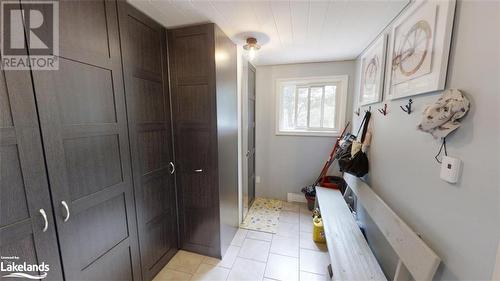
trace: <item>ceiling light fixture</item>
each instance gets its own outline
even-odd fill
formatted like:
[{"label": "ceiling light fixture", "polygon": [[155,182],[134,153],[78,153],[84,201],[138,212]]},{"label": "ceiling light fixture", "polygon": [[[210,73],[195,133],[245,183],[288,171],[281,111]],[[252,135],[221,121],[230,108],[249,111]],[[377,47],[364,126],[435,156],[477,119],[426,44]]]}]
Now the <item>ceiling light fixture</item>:
[{"label": "ceiling light fixture", "polygon": [[255,58],[256,52],[256,51],[260,49],[260,45],[257,44],[257,39],[252,37],[250,37],[246,39],[246,43],[243,47],[244,49],[248,51],[248,56],[249,60],[253,60]]}]

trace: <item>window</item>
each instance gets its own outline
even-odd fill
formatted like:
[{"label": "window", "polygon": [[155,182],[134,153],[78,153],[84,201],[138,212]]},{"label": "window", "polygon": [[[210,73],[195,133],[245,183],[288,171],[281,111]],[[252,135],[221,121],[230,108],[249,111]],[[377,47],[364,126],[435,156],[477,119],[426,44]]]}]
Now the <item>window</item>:
[{"label": "window", "polygon": [[277,135],[310,135],[314,136],[333,135],[338,135],[344,125],[347,94],[348,76],[342,76],[324,77],[293,79],[281,79],[276,81],[277,89]]}]

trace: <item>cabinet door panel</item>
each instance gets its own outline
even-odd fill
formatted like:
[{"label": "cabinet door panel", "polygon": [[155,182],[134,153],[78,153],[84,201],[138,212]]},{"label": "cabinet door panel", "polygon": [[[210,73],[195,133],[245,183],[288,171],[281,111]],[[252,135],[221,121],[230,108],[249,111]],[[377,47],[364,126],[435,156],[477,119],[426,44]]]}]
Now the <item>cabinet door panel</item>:
[{"label": "cabinet door panel", "polygon": [[203,254],[220,257],[221,253],[220,238],[219,196],[217,162],[217,127],[215,85],[215,67],[214,24],[203,25],[170,30],[168,39],[171,77],[172,99],[172,111],[174,128],[175,150],[178,167],[176,177],[177,181],[179,212],[179,229],[182,248]]},{"label": "cabinet door panel", "polygon": [[60,14],[60,69],[56,71],[33,71],[33,79],[38,106],[47,162],[47,166],[59,236],[65,279],[70,280],[140,280],[139,258],[126,117],[118,28],[117,3],[113,1],[99,0],[80,1],[60,0],[59,4]]},{"label": "cabinet door panel", "polygon": [[172,141],[166,48],[166,36],[164,28],[125,2],[119,2],[121,41],[123,56],[126,99],[135,194],[143,280],[150,280],[166,265],[176,252],[178,247],[175,190],[174,177],[171,173],[172,169],[170,162],[174,163],[172,147]]},{"label": "cabinet door panel", "polygon": [[[50,266],[45,280],[62,280],[62,276],[55,228],[50,200],[49,188],[47,180],[34,96],[29,71],[6,71],[0,70],[0,257],[19,257],[15,260],[1,260],[5,268],[10,261],[19,264],[39,264],[43,262]],[[47,230],[43,232],[45,221],[40,210],[45,212],[47,219]],[[45,272],[24,272],[33,275],[41,275]],[[13,272],[2,272],[3,276]],[[0,281],[4,279],[0,275]]]}]

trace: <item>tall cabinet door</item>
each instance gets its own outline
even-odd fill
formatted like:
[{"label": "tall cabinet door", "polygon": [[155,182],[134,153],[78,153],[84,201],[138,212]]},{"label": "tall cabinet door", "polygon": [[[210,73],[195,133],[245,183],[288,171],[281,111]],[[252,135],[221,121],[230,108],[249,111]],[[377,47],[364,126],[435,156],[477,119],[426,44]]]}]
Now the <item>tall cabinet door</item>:
[{"label": "tall cabinet door", "polygon": [[[25,262],[29,264],[40,264],[44,263],[49,266],[49,272],[23,272],[32,275],[43,275],[47,274],[45,280],[62,280],[62,276],[55,228],[50,200],[49,189],[47,180],[34,98],[30,75],[27,71],[2,71],[0,73],[0,251],[1,261],[5,267],[10,263],[21,264]],[[0,280],[5,280],[1,277],[14,272],[1,272]],[[18,259],[7,259],[3,257],[18,257]]]},{"label": "tall cabinet door", "polygon": [[60,48],[59,71],[33,71],[33,80],[38,107],[55,215],[59,237],[61,256],[66,280],[140,280],[140,276],[136,221],[133,193],[120,51],[116,2],[99,0],[77,1],[59,1],[60,19]]},{"label": "tall cabinet door", "polygon": [[166,51],[166,34],[164,28],[125,2],[119,2],[120,28],[124,67],[125,89],[130,140],[134,186],[137,210],[138,231],[140,246],[142,270],[144,280],[150,280],[161,270],[177,251],[177,230],[175,189],[174,180],[174,164],[172,146],[172,140]]},{"label": "tall cabinet door", "polygon": [[220,256],[220,234],[219,199],[217,161],[217,126],[215,84],[215,63],[214,28],[213,24],[202,25],[169,30],[168,40],[170,69],[171,73],[172,105],[176,159],[178,168],[176,173],[178,194],[180,239],[182,248],[188,250],[211,256]]}]

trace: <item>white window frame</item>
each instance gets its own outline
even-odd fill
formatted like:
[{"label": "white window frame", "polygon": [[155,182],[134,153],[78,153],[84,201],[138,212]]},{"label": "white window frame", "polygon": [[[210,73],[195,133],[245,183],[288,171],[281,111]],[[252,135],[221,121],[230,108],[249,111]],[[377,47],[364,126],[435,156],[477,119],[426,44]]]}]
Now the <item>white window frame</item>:
[{"label": "white window frame", "polygon": [[[276,107],[275,133],[276,135],[291,136],[339,136],[345,124],[347,104],[348,80],[348,75],[337,75],[333,76],[305,77],[297,78],[275,79],[275,95]],[[294,85],[297,89],[301,87],[314,87],[315,84],[319,86],[322,86],[326,84],[333,84],[340,85],[340,87],[336,89],[336,101],[335,106],[336,122],[334,130],[328,130],[320,128],[299,130],[295,130],[291,131],[287,130],[281,130],[280,125],[282,118],[282,100],[283,88],[288,85]],[[309,102],[308,104],[308,124],[309,122]],[[324,102],[322,104],[322,112],[321,116],[323,116],[323,112]],[[323,88],[323,101],[325,94]],[[297,101],[295,101],[295,107],[297,107]],[[308,97],[310,94],[310,89],[308,92]],[[299,96],[296,94],[295,99]]]}]

